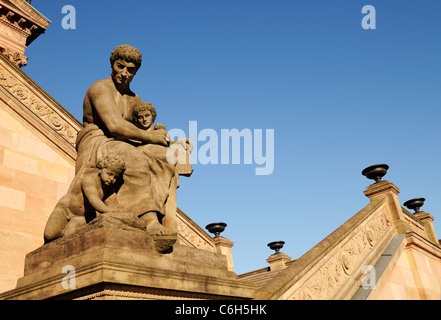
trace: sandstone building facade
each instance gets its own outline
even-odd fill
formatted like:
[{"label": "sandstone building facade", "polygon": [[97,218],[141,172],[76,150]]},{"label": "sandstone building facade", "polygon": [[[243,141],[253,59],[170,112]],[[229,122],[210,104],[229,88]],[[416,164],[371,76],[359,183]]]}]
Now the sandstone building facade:
[{"label": "sandstone building facade", "polygon": [[[144,292],[133,292],[122,289],[124,283],[107,283],[113,290],[64,295],[68,298],[101,299],[131,298],[140,299],[171,298],[206,298],[233,297],[244,299],[422,299],[439,299],[441,292],[441,247],[432,223],[434,217],[425,211],[411,213],[400,204],[398,187],[388,181],[380,181],[367,187],[364,194],[371,200],[369,204],[304,255],[296,260],[283,253],[276,253],[268,258],[269,267],[239,275],[235,274],[231,252],[232,242],[222,237],[212,237],[178,208],[179,240],[182,254],[191,252],[200,259],[220,263],[218,275],[227,275],[226,280],[212,281],[211,285],[219,288],[204,289],[201,282],[187,279],[186,286],[179,288],[178,282],[169,282],[169,291],[163,287],[167,277],[161,274],[162,284],[140,278],[136,280],[149,288]],[[43,231],[47,220],[58,200],[66,193],[75,172],[75,141],[82,124],[21,70],[27,62],[24,49],[49,27],[50,21],[31,6],[30,1],[14,0],[0,0],[0,240],[0,299],[40,298],[36,294],[13,291],[24,275],[26,255],[43,246]],[[41,283],[41,293],[49,294]],[[22,281],[24,289],[32,284]],[[185,277],[185,270],[179,270],[179,275]],[[50,291],[60,293],[61,288]]]}]

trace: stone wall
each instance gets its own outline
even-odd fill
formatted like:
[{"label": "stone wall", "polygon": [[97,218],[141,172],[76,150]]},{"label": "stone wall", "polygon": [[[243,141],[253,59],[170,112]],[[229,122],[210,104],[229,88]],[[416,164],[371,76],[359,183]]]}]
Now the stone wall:
[{"label": "stone wall", "polygon": [[20,120],[13,116],[8,106],[0,99],[0,240],[0,262],[0,292],[14,288],[18,278],[23,275],[24,261],[25,254],[37,248],[43,244],[43,231],[47,220],[58,200],[65,194],[74,175],[74,162],[61,155],[59,151],[53,149]]},{"label": "stone wall", "polygon": [[407,234],[401,252],[391,264],[378,284],[377,288],[372,291],[368,299],[383,300],[439,300],[441,297],[441,249],[434,246],[417,234],[412,232]]}]

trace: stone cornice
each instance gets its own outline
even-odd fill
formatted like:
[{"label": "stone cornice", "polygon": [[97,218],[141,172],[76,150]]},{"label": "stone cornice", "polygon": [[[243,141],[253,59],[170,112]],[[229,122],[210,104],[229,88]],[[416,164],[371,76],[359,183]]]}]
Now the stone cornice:
[{"label": "stone cornice", "polygon": [[26,66],[28,58],[25,55],[26,48],[39,36],[47,29],[51,22],[29,4],[29,3],[22,0],[0,0],[0,52],[2,53],[13,62],[20,67]]},{"label": "stone cornice", "polygon": [[0,1],[1,5],[3,5],[10,10],[15,11],[20,10],[20,14],[25,18],[27,18],[41,27],[45,29],[51,24],[51,21],[44,16],[31,5],[23,0],[6,0],[8,1],[2,0],[4,1]]},{"label": "stone cornice", "polygon": [[406,233],[406,248],[413,247],[413,248],[417,248],[426,254],[436,256],[437,258],[441,258],[441,247],[431,242],[430,241],[419,234],[412,231],[413,232]]},{"label": "stone cornice", "polygon": [[0,21],[3,24],[8,26],[8,27],[21,34],[25,37],[27,37],[31,34],[31,30],[28,28],[21,27],[18,23],[16,24],[15,24],[5,17],[7,16],[2,14],[0,10]]}]

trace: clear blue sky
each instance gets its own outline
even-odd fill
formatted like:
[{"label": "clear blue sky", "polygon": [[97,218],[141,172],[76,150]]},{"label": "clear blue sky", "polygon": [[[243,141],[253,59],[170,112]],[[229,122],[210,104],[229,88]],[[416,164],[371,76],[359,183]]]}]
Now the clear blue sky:
[{"label": "clear blue sky", "polygon": [[[355,0],[209,0],[152,0],[146,1],[34,0],[31,4],[52,21],[50,28],[28,48],[29,64],[23,70],[78,119],[82,120],[82,101],[87,88],[95,81],[110,76],[109,55],[115,46],[127,43],[139,48],[144,58],[143,65],[132,83],[132,88],[143,100],[151,102],[158,110],[158,122],[188,132],[189,121],[197,121],[198,129],[211,128],[220,135],[221,129],[275,129],[274,173],[264,176],[255,175],[256,164],[194,165],[193,177],[182,178],[178,196],[178,206],[202,227],[212,222],[225,222],[229,225],[223,235],[234,242],[233,253],[236,272],[240,274],[267,266],[266,258],[273,253],[266,244],[280,239],[287,243],[281,251],[297,259],[369,203],[362,191],[372,182],[360,174],[363,169],[371,164],[386,163],[391,167],[385,178],[400,188],[400,203],[415,197],[427,198],[423,208],[435,217],[435,228],[441,238],[441,110],[441,1]],[[376,30],[363,30],[361,8],[372,4],[376,10]],[[63,5],[73,5],[76,10],[76,30],[66,30],[62,28]]]}]

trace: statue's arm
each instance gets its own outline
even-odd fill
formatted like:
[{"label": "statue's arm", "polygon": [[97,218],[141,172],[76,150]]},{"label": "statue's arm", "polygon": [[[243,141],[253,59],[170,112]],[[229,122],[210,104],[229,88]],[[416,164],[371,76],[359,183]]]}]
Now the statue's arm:
[{"label": "statue's arm", "polygon": [[167,145],[167,132],[164,130],[157,130],[149,132],[138,128],[133,124],[122,117],[118,107],[114,101],[111,89],[102,82],[97,82],[89,88],[86,98],[88,99],[93,106],[95,113],[100,119],[108,131],[115,139],[124,140],[131,139],[143,142],[163,145]]},{"label": "statue's arm", "polygon": [[82,184],[82,189],[85,196],[89,202],[95,210],[101,213],[104,213],[110,211],[110,210],[100,198],[95,180],[95,178],[88,176],[87,176],[83,179]]}]

